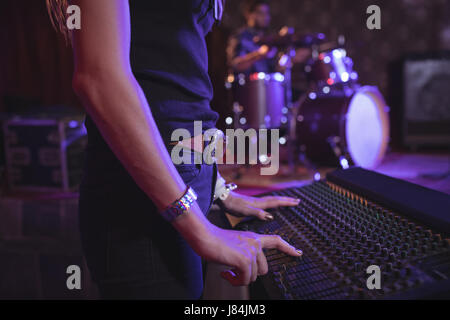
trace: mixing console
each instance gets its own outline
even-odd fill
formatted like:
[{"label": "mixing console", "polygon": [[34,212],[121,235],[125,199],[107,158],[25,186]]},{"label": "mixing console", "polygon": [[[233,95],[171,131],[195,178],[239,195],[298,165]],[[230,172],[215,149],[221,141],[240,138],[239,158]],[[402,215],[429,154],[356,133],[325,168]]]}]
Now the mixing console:
[{"label": "mixing console", "polygon": [[[280,190],[269,194],[297,197],[302,200],[297,207],[286,207],[270,210],[274,217],[274,221],[266,222],[253,220],[242,222],[236,229],[268,234],[277,234],[304,252],[302,258],[294,258],[274,250],[267,250],[266,254],[269,265],[269,274],[260,278],[269,298],[283,299],[383,299],[446,298],[450,297],[450,243],[448,225],[450,217],[450,196],[358,168],[332,173],[325,180],[302,187]],[[426,212],[427,205],[435,210]]]}]

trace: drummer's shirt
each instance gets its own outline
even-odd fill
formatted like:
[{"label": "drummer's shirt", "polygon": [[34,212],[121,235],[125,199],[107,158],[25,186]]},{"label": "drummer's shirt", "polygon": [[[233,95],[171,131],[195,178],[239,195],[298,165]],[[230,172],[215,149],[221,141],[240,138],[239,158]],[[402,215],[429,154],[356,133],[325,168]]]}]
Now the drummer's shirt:
[{"label": "drummer's shirt", "polygon": [[[254,28],[246,27],[239,30],[236,34],[231,37],[228,45],[227,52],[228,64],[231,65],[231,61],[236,57],[243,56],[258,50],[261,47],[253,41],[254,38],[259,35],[259,31]],[[258,61],[253,64],[251,68],[243,72],[238,72],[235,70],[231,70],[232,72],[246,74],[244,75],[248,76],[254,73],[276,73],[277,63],[276,57],[271,59],[265,59]]]}]

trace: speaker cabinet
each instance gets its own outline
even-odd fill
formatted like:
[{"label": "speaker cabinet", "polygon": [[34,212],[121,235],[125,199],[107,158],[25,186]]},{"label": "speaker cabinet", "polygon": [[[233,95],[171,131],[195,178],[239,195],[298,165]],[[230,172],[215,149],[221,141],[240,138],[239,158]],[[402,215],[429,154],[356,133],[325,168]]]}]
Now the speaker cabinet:
[{"label": "speaker cabinet", "polygon": [[391,66],[390,101],[392,109],[392,122],[394,136],[393,141],[404,147],[415,149],[421,147],[450,147],[450,52],[440,52],[427,54],[411,55],[398,61]]}]

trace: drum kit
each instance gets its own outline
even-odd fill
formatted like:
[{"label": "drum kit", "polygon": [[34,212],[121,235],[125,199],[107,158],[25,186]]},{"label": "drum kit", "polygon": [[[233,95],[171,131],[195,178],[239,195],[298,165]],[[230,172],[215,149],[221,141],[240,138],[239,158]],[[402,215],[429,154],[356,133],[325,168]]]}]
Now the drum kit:
[{"label": "drum kit", "polygon": [[[262,45],[275,46],[287,54],[283,55],[285,72],[272,74],[258,73],[247,76],[241,74],[228,76],[226,85],[232,97],[234,119],[227,123],[241,129],[280,129],[285,135],[280,137],[280,143],[287,145],[289,162],[291,169],[298,160],[310,166],[323,165],[340,166],[345,169],[353,165],[369,169],[376,167],[384,157],[389,141],[389,125],[388,108],[382,95],[375,86],[363,86],[358,83],[358,75],[353,69],[353,62],[344,48],[342,37],[336,42],[328,42],[323,34],[300,36],[291,32],[284,35],[278,35],[254,40]],[[292,101],[292,87],[291,78],[293,53],[297,48],[311,48],[311,57],[305,64],[304,70],[308,83],[308,90],[296,101]]]}]

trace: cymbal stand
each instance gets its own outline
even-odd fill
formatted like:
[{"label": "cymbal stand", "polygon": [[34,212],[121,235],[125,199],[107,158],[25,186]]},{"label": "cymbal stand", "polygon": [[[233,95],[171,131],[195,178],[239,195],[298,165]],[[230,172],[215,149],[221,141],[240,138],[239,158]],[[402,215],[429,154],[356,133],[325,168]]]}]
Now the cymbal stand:
[{"label": "cymbal stand", "polygon": [[295,170],[295,144],[296,140],[294,126],[293,127],[294,116],[292,92],[292,72],[293,64],[292,59],[295,55],[295,48],[292,46],[287,48],[287,52],[285,56],[287,60],[285,63],[285,88],[286,106],[288,111],[287,116],[287,125],[288,139],[287,143],[288,151],[288,158],[289,172],[294,174]]}]

